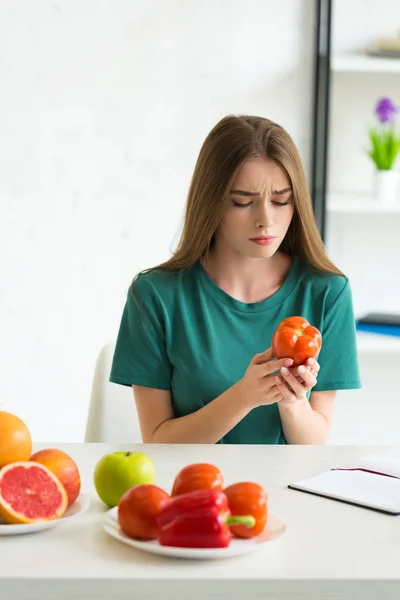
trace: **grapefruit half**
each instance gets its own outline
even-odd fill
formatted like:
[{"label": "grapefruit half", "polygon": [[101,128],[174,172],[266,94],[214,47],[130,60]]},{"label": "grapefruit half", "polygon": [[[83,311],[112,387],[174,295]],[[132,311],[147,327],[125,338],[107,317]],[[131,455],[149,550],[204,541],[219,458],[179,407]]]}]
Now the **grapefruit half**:
[{"label": "grapefruit half", "polygon": [[19,461],[3,467],[0,471],[0,515],[7,524],[26,524],[57,519],[63,515],[68,505],[68,497],[65,489],[56,476],[46,466],[30,461]]}]

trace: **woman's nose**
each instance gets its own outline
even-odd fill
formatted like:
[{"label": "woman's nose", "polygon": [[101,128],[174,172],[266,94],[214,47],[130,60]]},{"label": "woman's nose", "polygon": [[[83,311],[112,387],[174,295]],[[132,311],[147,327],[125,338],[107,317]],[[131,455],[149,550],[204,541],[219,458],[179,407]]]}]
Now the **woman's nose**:
[{"label": "woman's nose", "polygon": [[270,208],[267,203],[267,205],[262,205],[256,217],[256,223],[255,223],[257,228],[266,228],[270,226],[271,226],[273,218],[271,212]]}]

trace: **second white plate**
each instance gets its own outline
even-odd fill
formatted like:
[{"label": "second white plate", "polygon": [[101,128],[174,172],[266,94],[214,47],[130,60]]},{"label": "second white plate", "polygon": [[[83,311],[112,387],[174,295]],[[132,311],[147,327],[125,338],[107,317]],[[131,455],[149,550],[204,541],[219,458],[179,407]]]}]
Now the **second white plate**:
[{"label": "second white plate", "polygon": [[230,544],[227,548],[186,548],[162,546],[156,540],[147,542],[133,539],[124,534],[119,526],[117,516],[117,506],[106,513],[103,523],[103,527],[106,532],[113,537],[126,544],[147,552],[165,556],[189,559],[222,559],[251,553],[257,550],[262,545],[278,538],[285,533],[287,526],[284,520],[276,514],[270,512],[268,518],[267,525],[263,533],[254,538],[246,539],[233,538]]}]

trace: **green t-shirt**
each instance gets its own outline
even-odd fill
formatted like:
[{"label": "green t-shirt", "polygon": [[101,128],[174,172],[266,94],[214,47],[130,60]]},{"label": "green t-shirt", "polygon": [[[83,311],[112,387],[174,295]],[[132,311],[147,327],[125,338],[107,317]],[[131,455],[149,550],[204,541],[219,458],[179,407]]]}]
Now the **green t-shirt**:
[{"label": "green t-shirt", "polygon": [[[321,331],[323,343],[318,359],[320,370],[314,391],[359,388],[360,384],[356,346],[355,327],[351,290],[347,277],[317,273],[295,257],[282,287],[268,299],[254,303],[247,303],[234,299],[214,283],[199,262],[189,269],[173,273],[157,270],[139,275],[132,286],[140,306],[139,310],[129,290],[120,325],[110,377],[110,381],[129,386],[133,384],[170,391],[175,417],[180,417],[198,410],[217,397],[242,378],[252,358],[269,347],[276,327],[284,318],[295,315],[302,316]],[[285,443],[277,404],[255,408],[218,442],[238,444],[244,443],[269,444]]]}]

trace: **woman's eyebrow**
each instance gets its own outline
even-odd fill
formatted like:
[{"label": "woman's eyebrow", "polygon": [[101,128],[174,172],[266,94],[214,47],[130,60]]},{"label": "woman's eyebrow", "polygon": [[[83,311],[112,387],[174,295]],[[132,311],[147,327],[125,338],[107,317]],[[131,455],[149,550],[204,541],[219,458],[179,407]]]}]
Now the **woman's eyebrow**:
[{"label": "woman's eyebrow", "polygon": [[254,192],[245,190],[241,190],[237,189],[238,190],[232,190],[231,189],[230,194],[234,194],[244,196],[258,196],[259,194],[258,192]]},{"label": "woman's eyebrow", "polygon": [[[258,192],[254,192],[245,190],[235,189],[237,190],[232,190],[231,189],[230,194],[234,194],[248,197],[251,196],[258,196],[261,194]],[[288,187],[281,190],[275,190],[271,193],[274,195],[283,195],[287,193],[292,191],[292,187]]]},{"label": "woman's eyebrow", "polygon": [[288,187],[281,190],[275,190],[271,193],[274,195],[283,195],[287,193],[292,191],[292,187]]}]

